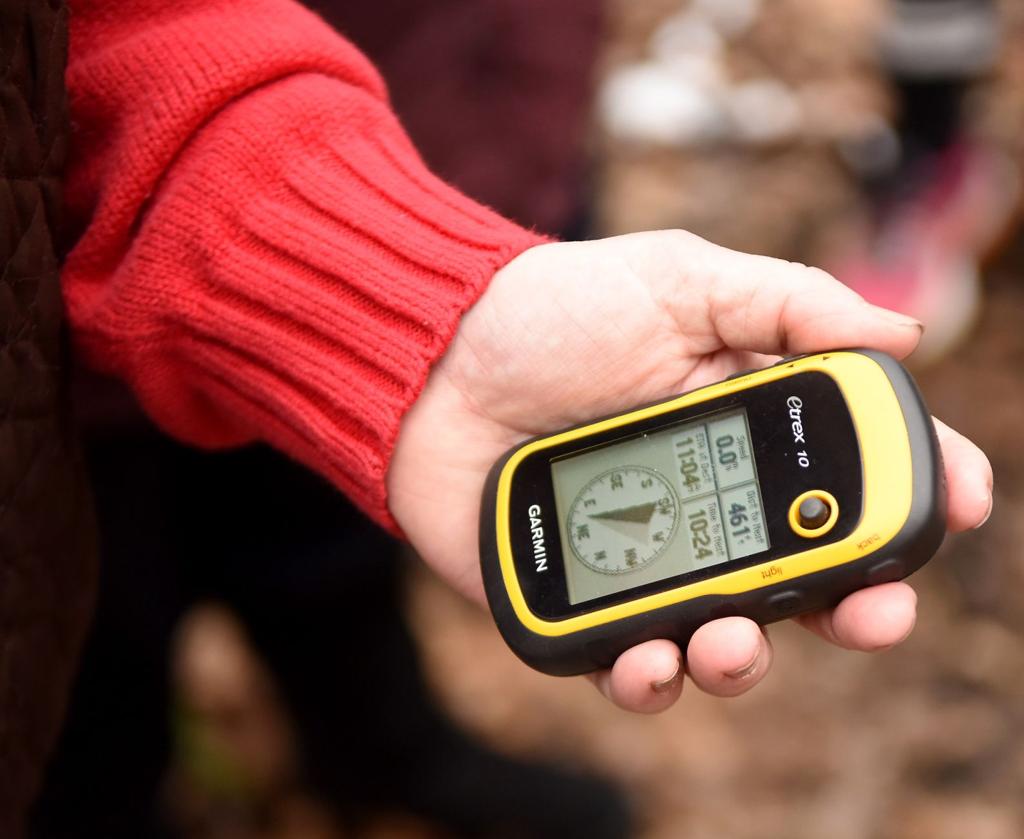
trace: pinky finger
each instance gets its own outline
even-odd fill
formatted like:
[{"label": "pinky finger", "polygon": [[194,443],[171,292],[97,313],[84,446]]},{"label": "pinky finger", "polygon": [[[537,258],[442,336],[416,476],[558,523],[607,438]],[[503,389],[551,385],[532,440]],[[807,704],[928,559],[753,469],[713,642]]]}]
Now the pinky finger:
[{"label": "pinky finger", "polygon": [[893,582],[857,591],[847,597],[834,608],[806,614],[796,619],[798,623],[831,643],[846,649],[869,652],[887,649],[905,640],[915,626],[917,597],[913,589],[905,582]]}]

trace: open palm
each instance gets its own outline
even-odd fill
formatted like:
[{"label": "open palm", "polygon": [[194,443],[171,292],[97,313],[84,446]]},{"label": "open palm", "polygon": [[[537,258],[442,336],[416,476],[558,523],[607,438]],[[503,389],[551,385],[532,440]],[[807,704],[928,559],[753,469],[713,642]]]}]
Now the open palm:
[{"label": "open palm", "polygon": [[[403,424],[388,478],[391,511],[425,561],[467,596],[483,601],[477,540],[481,492],[488,469],[508,448],[526,438],[693,389],[742,369],[765,366],[779,355],[856,346],[871,347],[902,358],[915,348],[922,330],[914,320],[871,306],[823,272],[797,264],[730,251],[680,231],[660,231],[589,242],[542,245],[525,252],[500,270],[483,296],[464,317],[456,337]],[[772,650],[760,628],[744,618],[725,618],[706,625],[692,638],[685,657],[687,671],[701,688],[720,695],[736,695],[756,683],[769,668]],[[901,641],[914,625],[916,596],[906,583],[893,583],[853,594],[832,611],[802,617],[801,622],[836,644],[856,649],[880,649]],[[598,686],[618,704],[635,711],[656,711],[672,705],[682,687],[682,654],[672,641],[652,641],[624,653],[611,671],[595,675]],[[948,475],[952,530],[980,524],[991,504],[991,473],[984,455],[965,439],[939,425]]]}]

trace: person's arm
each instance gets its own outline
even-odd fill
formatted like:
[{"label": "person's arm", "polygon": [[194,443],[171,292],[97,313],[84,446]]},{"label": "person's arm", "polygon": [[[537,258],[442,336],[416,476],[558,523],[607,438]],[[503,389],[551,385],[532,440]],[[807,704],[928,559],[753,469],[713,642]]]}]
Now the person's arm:
[{"label": "person's arm", "polygon": [[[149,413],[171,433],[205,447],[265,439],[329,477],[382,523],[398,524],[427,562],[459,589],[481,600],[476,523],[485,474],[501,451],[527,436],[696,386],[767,359],[759,355],[861,345],[906,355],[921,337],[919,325],[872,307],[820,271],[771,259],[730,252],[675,230],[593,242],[550,245],[450,190],[424,168],[390,112],[376,74],[351,46],[288,0],[79,0],[74,9],[69,77],[76,134],[67,197],[82,234],[63,272],[72,336],[86,360],[129,381]],[[756,684],[769,668],[772,650],[754,623],[728,617],[699,629],[686,652],[686,671],[710,693],[733,696]],[[864,590],[803,622],[836,645],[876,650],[900,641],[914,625],[914,594],[904,583]],[[660,711],[673,703],[682,685],[683,653],[668,640],[633,647],[595,681],[612,700],[631,710]],[[949,485],[951,530],[976,525],[991,507],[991,473],[982,453],[954,433],[941,428]]]},{"label": "person's arm", "polygon": [[378,521],[393,527],[385,497],[384,477],[401,418],[419,394],[431,366],[446,348],[461,316],[503,264],[541,239],[459,194],[427,171],[392,113],[378,73],[358,51],[314,15],[288,0],[73,0],[69,81],[74,129],[66,199],[79,237],[67,260],[62,282],[74,343],[88,364],[127,380],[151,417],[170,433],[199,446],[216,447],[267,440],[326,476]]}]

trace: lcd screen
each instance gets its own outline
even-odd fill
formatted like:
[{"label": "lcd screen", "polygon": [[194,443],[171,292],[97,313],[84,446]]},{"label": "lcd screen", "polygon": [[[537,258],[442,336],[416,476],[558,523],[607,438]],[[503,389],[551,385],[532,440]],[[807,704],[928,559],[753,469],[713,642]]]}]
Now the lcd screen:
[{"label": "lcd screen", "polygon": [[551,466],[570,604],[575,604],[766,551],[769,545],[746,410],[734,408],[552,461]]}]

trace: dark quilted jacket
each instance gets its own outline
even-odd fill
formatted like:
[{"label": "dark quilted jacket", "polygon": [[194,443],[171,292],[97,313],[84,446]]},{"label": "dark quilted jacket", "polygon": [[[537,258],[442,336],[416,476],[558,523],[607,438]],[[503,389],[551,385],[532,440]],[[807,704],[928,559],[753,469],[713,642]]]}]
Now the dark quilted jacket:
[{"label": "dark quilted jacket", "polygon": [[69,428],[62,344],[58,251],[55,245],[60,199],[60,179],[68,138],[64,76],[67,41],[67,11],[61,0],[0,0],[0,115],[3,121],[2,179],[0,183],[0,537],[0,837],[19,837],[26,805],[38,787],[45,758],[55,738],[92,599],[95,575],[91,515],[81,468]]}]

